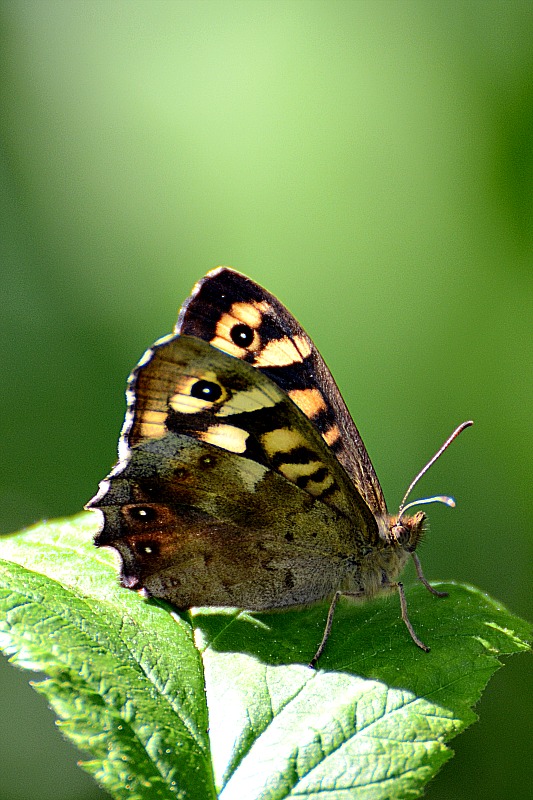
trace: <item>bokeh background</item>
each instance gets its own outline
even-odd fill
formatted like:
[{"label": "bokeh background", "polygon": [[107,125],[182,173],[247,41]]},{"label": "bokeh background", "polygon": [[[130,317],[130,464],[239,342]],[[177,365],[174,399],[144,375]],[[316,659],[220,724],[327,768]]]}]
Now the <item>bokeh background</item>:
[{"label": "bokeh background", "polygon": [[[533,4],[508,0],[362,0],[351,2],[324,0],[120,0],[3,2],[0,7],[1,252],[0,529],[4,534],[40,519],[78,512],[112,464],[124,409],[123,392],[128,371],[155,338],[170,331],[180,304],[198,278],[218,264],[231,264],[278,294],[310,332],[333,371],[363,435],[393,510],[411,478],[457,423],[471,417],[476,421],[424,480],[419,491],[454,493],[458,509],[433,508],[422,560],[429,579],[456,579],[480,586],[521,615],[532,618],[532,539],[530,513],[532,476]],[[429,787],[427,800],[524,796],[530,783],[533,705],[532,658],[518,657],[494,677],[478,709],[482,719],[455,742],[456,757]],[[96,800],[105,796],[75,765],[79,755],[55,728],[52,713],[28,685],[28,675],[0,662],[0,799]]]}]

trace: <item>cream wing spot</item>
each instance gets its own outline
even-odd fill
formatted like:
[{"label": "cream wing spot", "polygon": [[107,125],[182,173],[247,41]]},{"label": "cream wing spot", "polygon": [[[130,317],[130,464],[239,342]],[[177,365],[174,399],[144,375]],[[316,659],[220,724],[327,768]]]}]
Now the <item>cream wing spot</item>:
[{"label": "cream wing spot", "polygon": [[[307,483],[306,481],[305,489],[312,495],[316,497],[321,497],[326,492],[333,487],[335,483],[334,478],[328,470],[322,478],[322,474],[326,468],[319,467],[314,478],[312,475]],[[298,483],[298,478],[296,482]]]},{"label": "cream wing spot", "polygon": [[292,483],[298,486],[314,497],[321,498],[325,493],[329,494],[336,489],[335,478],[328,466],[319,458],[313,457],[313,452],[309,450],[308,442],[304,436],[299,432],[289,428],[280,428],[263,434],[261,441],[269,457],[279,463],[276,470]]},{"label": "cream wing spot", "polygon": [[302,488],[314,497],[319,497],[333,486],[335,481],[333,476],[325,464],[318,460],[304,463],[295,463],[289,462],[283,463],[278,470],[291,482]]},{"label": "cream wing spot", "polygon": [[306,463],[292,463],[288,462],[284,463],[280,466],[280,470],[288,480],[294,483],[298,480],[298,478],[311,476],[324,466],[321,461],[311,461]]},{"label": "cream wing spot", "polygon": [[288,453],[298,447],[305,447],[307,444],[306,440],[299,431],[288,428],[278,428],[267,432],[261,436],[261,441],[268,455],[271,457],[279,453]]},{"label": "cream wing spot", "polygon": [[[261,441],[270,458],[274,459],[278,462],[277,471],[285,478],[314,497],[320,497],[334,487],[335,479],[328,467],[318,458],[312,458],[313,453],[308,449],[306,440],[300,433],[289,428],[278,428],[262,435]],[[301,461],[302,452],[309,456]],[[297,458],[292,460],[293,454],[297,454]]]},{"label": "cream wing spot", "polygon": [[296,363],[302,363],[305,358],[311,354],[311,347],[308,341],[303,336],[299,335],[292,338],[287,336],[269,341],[265,345],[259,352],[254,362],[255,367],[282,366],[289,366]]},{"label": "cream wing spot", "polygon": [[295,345],[303,359],[311,355],[312,350],[311,345],[307,338],[301,335],[296,335],[293,340]]},{"label": "cream wing spot", "polygon": [[235,453],[244,453],[246,450],[246,442],[249,435],[245,430],[234,426],[222,424],[211,425],[206,431],[198,431],[198,438],[202,441],[208,444],[214,445],[224,450]]},{"label": "cream wing spot", "polygon": [[254,361],[254,366],[258,367],[277,366],[289,366],[296,363],[301,363],[303,359],[292,339],[288,337],[284,337],[280,339],[274,339],[266,343],[260,351]]},{"label": "cream wing spot", "polygon": [[264,387],[253,387],[249,389],[234,393],[232,397],[217,411],[217,416],[222,417],[240,413],[252,412],[260,409],[275,406],[279,399],[279,394],[275,387],[266,386]]}]

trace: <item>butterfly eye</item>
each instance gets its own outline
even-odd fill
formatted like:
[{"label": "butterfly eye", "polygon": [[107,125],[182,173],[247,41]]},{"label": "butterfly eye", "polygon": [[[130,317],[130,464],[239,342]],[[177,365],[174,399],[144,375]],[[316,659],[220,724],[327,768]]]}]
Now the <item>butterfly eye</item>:
[{"label": "butterfly eye", "polygon": [[396,522],[391,529],[391,533],[394,541],[399,545],[407,549],[407,545],[409,544],[411,535],[411,531],[408,526],[404,525],[400,522]]},{"label": "butterfly eye", "polygon": [[239,347],[246,348],[254,341],[254,330],[250,327],[244,324],[237,324],[231,329],[230,334],[233,343]]},{"label": "butterfly eye", "polygon": [[190,391],[191,396],[205,401],[214,402],[220,398],[222,394],[222,389],[220,385],[216,383],[204,380],[199,380],[191,386]]}]

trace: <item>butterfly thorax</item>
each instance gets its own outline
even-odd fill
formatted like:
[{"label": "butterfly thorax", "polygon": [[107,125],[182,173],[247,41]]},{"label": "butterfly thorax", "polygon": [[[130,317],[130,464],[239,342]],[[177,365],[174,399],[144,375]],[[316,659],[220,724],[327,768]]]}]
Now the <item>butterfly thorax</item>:
[{"label": "butterfly thorax", "polygon": [[361,561],[361,571],[360,576],[362,587],[362,593],[367,598],[396,587],[395,582],[407,562],[419,543],[423,534],[426,515],[421,511],[411,517],[403,517],[383,515],[376,519],[382,545],[374,549]]}]

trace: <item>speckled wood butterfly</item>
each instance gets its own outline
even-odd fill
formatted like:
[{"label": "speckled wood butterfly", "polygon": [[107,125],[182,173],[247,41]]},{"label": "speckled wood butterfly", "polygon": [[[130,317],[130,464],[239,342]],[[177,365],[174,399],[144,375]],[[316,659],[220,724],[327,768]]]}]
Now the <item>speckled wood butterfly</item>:
[{"label": "speckled wood butterfly", "polygon": [[[419,579],[432,593],[441,596],[425,579],[415,550],[423,532],[424,512],[406,516],[406,498],[416,482],[469,422],[460,425],[411,484],[397,515],[391,516],[365,446],[329,371],[310,338],[279,300],[248,278],[228,268],[220,268],[203,277],[181,309],[174,333],[157,341],[144,355],[128,380],[126,417],[119,444],[119,461],[86,508],[99,509],[105,518],[94,544],[113,547],[121,555],[121,585],[170,602],[182,610],[195,606],[229,606],[255,610],[278,609],[327,599],[331,601],[323,638],[310,665],[315,666],[327,642],[337,601],[341,595],[365,599],[390,590],[398,591],[403,619],[415,644],[427,651],[409,621],[403,585],[396,580],[409,557],[413,559]],[[450,497],[432,497],[415,503],[441,502],[455,505]]]}]

